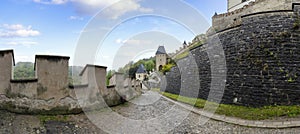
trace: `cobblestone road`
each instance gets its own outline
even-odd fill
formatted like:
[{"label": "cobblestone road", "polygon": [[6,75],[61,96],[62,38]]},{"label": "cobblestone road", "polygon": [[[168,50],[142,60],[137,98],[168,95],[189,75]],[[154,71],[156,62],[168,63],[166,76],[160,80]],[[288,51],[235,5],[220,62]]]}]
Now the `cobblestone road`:
[{"label": "cobblestone road", "polygon": [[[102,111],[101,115],[95,114],[96,116],[91,115],[93,119],[99,118],[103,121],[95,121],[97,126],[102,126],[104,131],[107,131],[113,133],[175,133],[226,133],[230,134],[235,133],[251,133],[255,134],[260,133],[264,134],[269,133],[291,133],[293,134],[300,133],[300,128],[275,129],[257,128],[253,128],[230,124],[223,122],[215,121],[191,112],[183,108],[178,106],[171,102],[163,98],[159,97],[160,95],[155,92],[149,91],[144,94],[140,97],[130,103],[112,108],[112,110]],[[151,104],[147,102],[155,102]]]},{"label": "cobblestone road", "polygon": [[99,134],[110,133],[126,133],[131,134],[138,133],[136,134],[148,133],[152,134],[161,133],[167,133],[171,134],[176,133],[180,134],[185,133],[207,133],[212,134],[217,133],[226,134],[239,133],[243,134],[247,133],[260,134],[271,134],[275,133],[286,134],[295,134],[300,133],[300,128],[275,129],[253,128],[240,126],[218,121],[210,120],[207,118],[191,112],[163,98],[156,92],[149,91],[132,101],[116,107],[103,109],[99,111],[89,112],[85,114],[67,116],[68,120],[63,122],[59,121],[40,122],[39,116],[27,115],[19,115],[2,111],[0,111],[0,134],[18,133],[22,134],[31,133],[47,133],[80,134],[101,133]]}]

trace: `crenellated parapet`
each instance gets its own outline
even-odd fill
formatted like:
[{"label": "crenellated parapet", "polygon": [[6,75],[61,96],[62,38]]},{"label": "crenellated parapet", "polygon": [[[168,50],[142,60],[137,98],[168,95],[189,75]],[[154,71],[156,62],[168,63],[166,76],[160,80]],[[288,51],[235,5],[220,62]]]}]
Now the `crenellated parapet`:
[{"label": "crenellated parapet", "polygon": [[300,3],[300,0],[255,0],[257,1],[248,3],[241,8],[238,9],[233,11],[221,14],[217,14],[212,17],[212,25],[211,29],[206,33],[209,35],[214,34],[212,33],[222,31],[225,29],[231,28],[240,25],[242,20],[241,21],[242,16],[249,14],[257,13],[260,12],[279,11],[292,11],[293,9],[293,3]]},{"label": "crenellated parapet", "polygon": [[[123,103],[125,99],[121,97],[126,96],[128,91],[138,93],[133,96],[134,97],[141,94],[137,91],[141,89],[133,88],[125,89],[126,87],[119,86],[118,89],[114,86],[107,87],[106,82],[106,71],[107,67],[94,65],[86,65],[80,74],[82,79],[81,81],[82,85],[69,85],[69,61],[70,57],[63,56],[43,55],[36,55],[35,60],[34,67],[36,78],[30,79],[20,79],[16,80],[13,78],[14,55],[13,50],[1,50],[0,55],[0,109],[8,110],[14,112],[20,113],[41,114],[65,114],[82,112],[83,109],[90,109],[100,108],[117,105]],[[119,90],[126,91],[123,95],[119,93]]]}]

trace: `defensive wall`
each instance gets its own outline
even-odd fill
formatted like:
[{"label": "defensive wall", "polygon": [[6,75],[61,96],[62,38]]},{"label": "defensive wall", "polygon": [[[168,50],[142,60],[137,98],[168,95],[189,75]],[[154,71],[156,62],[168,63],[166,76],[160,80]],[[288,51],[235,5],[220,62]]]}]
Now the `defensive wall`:
[{"label": "defensive wall", "polygon": [[207,35],[210,35],[220,31],[240,25],[242,22],[242,16],[250,14],[262,12],[277,11],[287,11],[292,10],[293,3],[299,3],[300,1],[300,0],[256,0],[255,2],[251,2],[243,7],[239,9],[229,12],[221,14],[215,15],[212,18],[212,26],[209,31],[208,29]]},{"label": "defensive wall", "polygon": [[14,55],[13,50],[1,50],[0,55],[0,109],[7,110],[18,113],[41,114],[61,114],[78,113],[85,110],[102,108],[106,106],[112,106],[120,104],[137,96],[140,95],[140,87],[124,84],[128,81],[135,83],[133,79],[125,80],[125,77],[118,77],[117,81],[114,85],[106,86],[106,67],[94,65],[86,65],[80,74],[82,79],[81,81],[82,85],[69,85],[68,80],[69,57],[61,56],[40,55],[36,55],[35,60],[35,64],[34,66],[36,78],[32,79],[22,79],[15,80],[13,77]]},{"label": "defensive wall", "polygon": [[[244,12],[239,12],[240,20],[239,25],[224,29],[224,25],[220,24],[223,30],[217,32],[208,36],[207,43],[191,50],[189,56],[177,62],[177,66],[172,69],[166,76],[166,84],[162,84],[161,90],[186,96],[197,97],[204,99],[208,99],[209,94],[212,96],[209,101],[216,101],[220,98],[221,103],[256,107],[272,105],[299,105],[300,103],[300,46],[300,4],[291,2],[290,0],[258,0],[256,5],[251,5],[243,8]],[[222,65],[222,54],[218,54],[218,45],[222,46],[225,56],[226,64],[226,68],[217,65]],[[232,16],[225,17],[230,14],[217,15],[216,17],[222,18],[224,23],[229,23],[233,20]],[[227,72],[225,76],[216,75],[214,72],[223,72]],[[265,11],[259,12],[263,5],[271,11]],[[224,93],[220,88],[225,86]],[[214,28],[219,25],[214,22]],[[225,85],[221,83],[225,80]],[[222,79],[223,76],[227,79]],[[271,3],[276,2],[276,4]]]}]

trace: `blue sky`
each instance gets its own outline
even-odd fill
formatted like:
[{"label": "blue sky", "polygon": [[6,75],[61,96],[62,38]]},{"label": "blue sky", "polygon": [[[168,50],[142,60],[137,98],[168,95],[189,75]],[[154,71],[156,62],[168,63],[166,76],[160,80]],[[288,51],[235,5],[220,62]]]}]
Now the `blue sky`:
[{"label": "blue sky", "polygon": [[[0,47],[2,50],[9,49],[14,49],[16,61],[29,61],[34,62],[34,56],[37,54],[46,54],[71,56],[70,65],[72,65],[76,50],[79,41],[81,40],[82,34],[88,34],[88,28],[94,22],[99,22],[94,28],[106,29],[91,33],[100,36],[105,33],[109,33],[103,39],[98,41],[100,45],[96,47],[97,53],[94,59],[88,62],[91,64],[97,64],[107,66],[115,69],[130,60],[136,60],[139,58],[153,55],[158,45],[165,45],[168,52],[172,52],[179,48],[183,40],[191,41],[195,35],[206,31],[202,29],[207,29],[211,23],[211,16],[216,12],[221,13],[226,12],[227,4],[227,0],[188,0],[178,1],[183,4],[177,5],[167,0],[129,0],[126,2],[119,2],[119,0],[2,0],[0,7]],[[193,7],[190,9],[197,10],[204,20],[196,19],[190,19],[192,15],[190,10],[181,5],[186,5]],[[123,54],[130,55],[127,59],[118,59],[118,57],[124,57]],[[85,43],[85,47],[90,47],[89,42],[94,39],[90,39]],[[182,25],[182,22],[189,25]],[[190,30],[200,28],[194,31]],[[148,49],[139,49],[141,47]],[[98,37],[93,35],[97,39]]]}]

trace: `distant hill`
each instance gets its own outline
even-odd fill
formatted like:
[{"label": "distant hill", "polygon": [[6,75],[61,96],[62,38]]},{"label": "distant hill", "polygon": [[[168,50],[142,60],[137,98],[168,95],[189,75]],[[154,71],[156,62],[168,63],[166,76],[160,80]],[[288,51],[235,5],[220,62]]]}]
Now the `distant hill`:
[{"label": "distant hill", "polygon": [[14,68],[14,79],[24,79],[35,78],[34,65],[32,62],[18,62]]},{"label": "distant hill", "polygon": [[[14,79],[30,79],[35,78],[34,63],[30,62],[19,62],[15,65],[14,70]],[[80,73],[83,69],[83,67],[79,66],[70,66],[69,69],[69,83],[72,84],[80,84],[80,79],[81,79],[79,75]],[[73,73],[73,78],[72,76]]]}]

